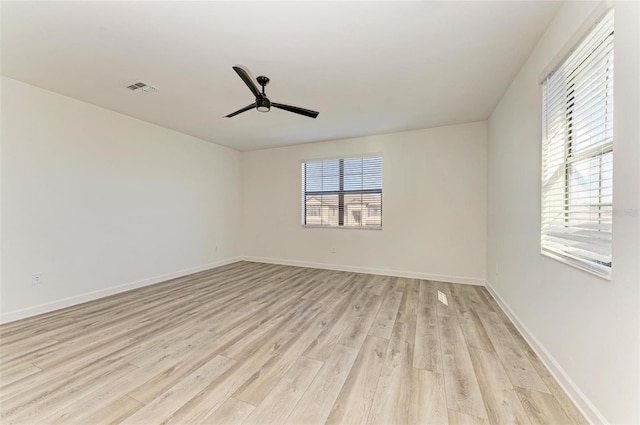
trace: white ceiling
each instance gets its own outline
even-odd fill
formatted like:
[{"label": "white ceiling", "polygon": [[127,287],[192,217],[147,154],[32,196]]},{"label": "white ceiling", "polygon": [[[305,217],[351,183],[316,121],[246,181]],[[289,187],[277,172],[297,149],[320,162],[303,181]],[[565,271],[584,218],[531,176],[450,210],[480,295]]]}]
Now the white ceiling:
[{"label": "white ceiling", "polygon": [[[1,2],[1,71],[3,75],[241,151],[309,142],[391,132],[482,120],[487,118],[558,9],[560,3],[544,1],[398,2],[157,2]],[[255,101],[253,96],[231,68],[238,63],[247,66],[255,76],[266,75],[272,80],[266,90],[270,100],[321,111],[316,120],[275,109],[266,114],[252,110],[230,119],[222,117]],[[160,91],[143,95],[130,92],[124,87],[138,79],[157,87]]]}]

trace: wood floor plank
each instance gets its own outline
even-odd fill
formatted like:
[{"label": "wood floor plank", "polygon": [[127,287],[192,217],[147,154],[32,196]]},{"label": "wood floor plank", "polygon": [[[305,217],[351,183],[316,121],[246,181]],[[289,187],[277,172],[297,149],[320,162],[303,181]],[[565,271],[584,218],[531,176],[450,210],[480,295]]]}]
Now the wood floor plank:
[{"label": "wood floor plank", "polygon": [[177,384],[195,370],[214,356],[215,358],[215,353],[206,352],[198,355],[190,355],[179,358],[170,357],[159,362],[153,366],[154,374],[151,378],[142,381],[134,388],[128,391],[127,395],[145,404],[151,403],[155,399]]},{"label": "wood floor plank", "polygon": [[480,313],[479,316],[512,383],[515,386],[532,389],[548,393],[551,393],[544,382],[540,377],[500,319],[498,315],[495,313]]},{"label": "wood floor plank", "polygon": [[550,394],[524,388],[516,387],[515,391],[533,425],[574,424],[574,422],[566,413],[555,398]]},{"label": "wood floor plank", "polygon": [[327,319],[334,311],[336,303],[329,300],[326,305],[322,303],[321,296],[314,300],[320,308],[307,308],[305,312],[298,315],[299,319],[291,321],[294,326],[285,327],[285,331],[292,333],[293,337],[284,345],[280,347],[281,355],[273,358],[269,361],[253,376],[242,385],[233,395],[237,399],[257,406],[270,392],[275,384],[281,380],[291,366],[304,352],[324,329],[327,321],[318,318],[323,317]]},{"label": "wood floor plank", "polygon": [[473,348],[469,348],[470,353],[475,372],[478,380],[490,422],[498,424],[531,424],[499,359],[495,353],[485,351]]},{"label": "wood floor plank", "polygon": [[154,399],[127,419],[122,423],[131,425],[144,422],[151,423],[159,423],[163,420],[168,417],[180,406],[186,403],[213,380],[217,379],[221,374],[232,366],[235,362],[222,356],[219,355],[187,376],[178,383]]},{"label": "wood floor plank", "polygon": [[260,404],[273,388],[287,373],[291,366],[301,355],[311,342],[321,331],[323,327],[320,322],[316,322],[301,332],[298,337],[289,341],[282,346],[280,355],[272,357],[269,361],[264,364],[262,368],[253,375],[238,388],[234,395],[236,399],[255,405]]},{"label": "wood floor plank", "polygon": [[384,360],[388,343],[388,340],[368,335],[351,370],[326,422],[328,424],[365,424],[372,405],[378,381]]},{"label": "wood floor plank", "polygon": [[409,405],[409,419],[408,423],[418,425],[448,425],[448,417],[444,379],[442,374],[414,368],[412,372],[411,397],[411,401]]},{"label": "wood floor plank", "polygon": [[[163,373],[167,367],[174,367],[176,360],[168,356],[154,364],[148,364],[144,367],[140,367],[116,380],[111,376],[100,382],[100,385],[93,388],[88,388],[85,395],[74,403],[56,411],[50,411],[51,414],[45,417],[42,422],[48,425],[76,423],[78,424],[93,423],[88,419],[96,416],[97,412],[115,404],[122,398],[122,394],[126,394],[139,387],[141,382],[146,382],[159,374]],[[128,406],[129,404],[128,399],[133,399],[127,395],[126,400]],[[141,406],[145,405],[135,400]]]},{"label": "wood floor plank", "polygon": [[574,423],[581,425],[588,425],[589,423],[580,411],[563,390],[533,350],[511,322],[504,324],[527,358],[531,363],[542,380],[568,416],[572,419]]},{"label": "wood floor plank", "polygon": [[461,295],[465,305],[470,311],[490,313],[495,311],[493,307],[480,292],[485,289],[480,286],[473,285],[451,284],[452,292]]},{"label": "wood floor plank", "polygon": [[[318,286],[310,291],[314,297],[303,302],[298,302],[296,296],[284,305],[297,305],[291,309],[281,310],[282,305],[278,305],[278,311],[274,309],[264,309],[264,311],[251,315],[252,322],[259,321],[259,326],[248,328],[249,332],[243,332],[241,336],[232,344],[221,353],[228,358],[243,358],[249,353],[275,330],[281,327],[304,326],[312,316],[316,314],[321,305],[320,303],[327,296],[331,288],[325,288]],[[225,329],[225,333],[219,336],[224,338],[230,333]]]},{"label": "wood floor plank", "polygon": [[207,417],[203,421],[204,424],[228,425],[237,425],[242,424],[245,419],[250,415],[255,408],[255,406],[238,400],[232,397],[226,400],[220,407],[215,410]]},{"label": "wood floor plank", "polygon": [[258,374],[263,367],[271,360],[278,357],[282,354],[281,348],[294,336],[285,330],[278,330],[271,338],[258,347],[241,363],[225,372],[221,377],[213,382],[175,412],[164,422],[168,424],[201,423],[211,412],[219,407],[250,379]]},{"label": "wood floor plank", "polygon": [[442,357],[440,343],[437,326],[438,321],[437,316],[437,290],[433,282],[425,281],[420,281],[416,328],[415,345],[413,363],[413,367],[428,370],[434,372],[442,372]]},{"label": "wood floor plank", "polygon": [[361,347],[367,336],[375,318],[381,306],[383,299],[379,294],[371,293],[359,313],[353,317],[352,317],[350,321],[338,342],[338,344],[358,349]]},{"label": "wood floor plank", "polygon": [[404,279],[405,283],[403,294],[393,327],[392,331],[391,340],[395,339],[408,343],[413,351],[415,342],[417,323],[419,288],[419,281],[414,279]]},{"label": "wood floor plank", "polygon": [[451,293],[455,302],[454,304],[462,331],[469,347],[473,347],[487,351],[494,351],[494,348],[478,315],[479,311],[487,313],[493,312],[489,304],[478,296],[474,288],[463,285],[451,285]]},{"label": "wood floor plank", "polygon": [[403,293],[398,291],[390,291],[386,297],[379,311],[369,332],[370,335],[382,338],[389,339],[391,334],[399,306],[402,299]]},{"label": "wood floor plank", "polygon": [[[4,324],[0,328],[0,340],[2,343],[1,352],[4,348],[11,349],[14,344],[19,344],[23,342],[29,342],[44,339],[52,339],[52,334],[67,326],[72,327],[76,325],[78,321],[71,318],[61,318],[56,316],[56,312],[46,314],[37,316]],[[29,332],[25,332],[24,323],[30,323],[30,327]]]},{"label": "wood floor plank", "polygon": [[180,358],[187,355],[196,347],[201,347],[211,341],[216,335],[208,330],[206,325],[194,325],[187,333],[183,331],[181,336],[168,334],[167,336],[153,342],[139,352],[135,351],[128,352],[124,358],[127,362],[141,368],[156,367],[166,359],[171,358]]},{"label": "wood floor plank", "polygon": [[461,311],[458,315],[459,322],[463,333],[469,347],[476,348],[487,351],[495,351],[492,343],[476,311],[471,309],[467,311]]},{"label": "wood floor plank", "polygon": [[[448,417],[449,425],[489,425],[489,421],[486,419],[474,417],[454,410],[448,409]],[[501,425],[500,423],[495,425]]]},{"label": "wood floor plank", "polygon": [[444,316],[439,318],[439,330],[443,355],[443,367],[447,397],[447,408],[481,418],[487,418],[487,413],[485,409],[480,389],[462,332],[455,316]]},{"label": "wood floor plank", "polygon": [[413,357],[417,322],[419,290],[419,282],[411,279],[399,279],[402,284],[403,292],[394,323],[385,359],[374,398],[374,402],[367,422],[373,424],[406,423],[409,419],[409,405],[411,397],[410,383],[412,382]]},{"label": "wood floor plank", "polygon": [[486,288],[482,287],[475,287],[478,296],[482,297],[502,321],[502,322],[532,365],[537,373],[566,413],[577,424],[584,425],[588,425],[589,423],[584,416],[563,390],[522,335],[504,312],[500,308],[498,304]]},{"label": "wood floor plank", "polygon": [[358,350],[348,347],[337,345],[301,398],[294,409],[284,423],[292,425],[307,424],[324,424],[341,389],[355,361],[358,354]]},{"label": "wood floor plank", "polygon": [[325,361],[333,350],[344,333],[349,323],[350,313],[358,302],[360,298],[358,295],[362,296],[362,292],[357,289],[360,281],[356,277],[352,276],[345,281],[351,288],[344,293],[343,300],[339,305],[339,311],[327,320],[325,328],[311,344],[304,354],[307,357],[321,361]]},{"label": "wood floor plank", "polygon": [[[147,402],[156,397],[163,391],[176,383],[186,374],[193,370],[193,368],[199,366],[201,360],[197,358],[192,358],[195,363],[180,359],[179,363],[174,366],[169,367],[167,370],[133,392],[129,394],[135,398],[142,401]],[[250,350],[245,353],[245,360],[252,358],[253,354],[267,352],[273,355],[274,350],[279,350],[281,346],[288,339],[293,336],[284,331],[279,331],[275,326],[270,334],[266,334],[253,345],[250,346]],[[253,326],[236,326],[236,321],[230,330],[227,326],[210,337],[217,341],[218,345],[211,348],[213,350],[208,355],[224,353],[228,347],[233,345],[238,339],[243,337],[247,333],[242,329],[249,330],[256,328]],[[284,323],[289,316],[284,315],[278,323]],[[257,318],[260,319],[262,316],[258,314]]]},{"label": "wood floor plank", "polygon": [[[51,412],[57,410],[74,403],[85,395],[86,387],[89,383],[99,382],[105,379],[118,379],[135,370],[135,366],[127,364],[120,364],[112,368],[100,368],[96,374],[91,377],[94,379],[70,379],[66,381],[66,385],[60,385],[54,388],[50,387],[44,390],[38,390],[34,392],[26,394],[26,397],[14,397],[8,406],[3,403],[2,423],[6,425],[11,424],[31,424],[36,423]],[[10,409],[4,410],[7,406]]]},{"label": "wood floor plank", "polygon": [[390,276],[376,275],[371,278],[371,287],[370,292],[379,296],[385,295],[387,291],[391,290],[391,282],[394,278]]},{"label": "wood floor plank", "polygon": [[271,391],[246,420],[242,425],[260,425],[279,424],[284,422],[300,399],[322,366],[322,362],[301,356],[288,371],[286,375],[278,384],[273,387]]},{"label": "wood floor plank", "polygon": [[410,383],[412,382],[412,345],[400,340],[390,342],[386,355],[374,398],[374,402],[367,420],[367,424],[399,424],[408,423],[408,408],[411,397]]},{"label": "wood floor plank", "polygon": [[48,347],[58,344],[60,341],[49,338],[25,338],[24,340],[15,342],[12,344],[5,344],[4,340],[0,346],[0,361],[4,365],[10,364],[12,360],[19,359],[24,356]]},{"label": "wood floor plank", "polygon": [[434,282],[423,280],[419,281],[418,309],[417,313],[419,323],[425,326],[437,326],[438,308],[437,304],[438,302],[437,288]]},{"label": "wood floor plank", "polygon": [[509,318],[492,296],[486,288],[477,287],[476,291],[479,297],[482,297],[485,302],[490,306],[493,312],[497,314],[500,319],[504,323],[511,323]]},{"label": "wood floor plank", "polygon": [[[54,366],[37,373],[28,375],[14,381],[3,386],[0,392],[0,405],[6,408],[12,404],[11,399],[17,397],[21,399],[26,395],[35,400],[40,396],[49,392],[54,392],[67,385],[82,382],[86,379],[93,379],[95,375],[102,373],[105,367],[115,367],[127,362],[118,357],[110,359],[104,358],[88,364],[83,363],[79,365],[72,362],[68,362]],[[50,347],[45,350],[53,349],[58,350],[64,349],[64,347],[55,346],[55,348]]]},{"label": "wood floor plank", "polygon": [[0,388],[5,387],[5,386],[29,376],[42,372],[42,369],[38,368],[32,364],[28,362],[22,362],[20,363],[16,363],[12,368],[8,368],[4,371],[0,373]]},{"label": "wood floor plank", "polygon": [[587,423],[485,288],[439,282],[248,262],[238,262],[0,326],[0,421],[4,424],[69,424],[162,423],[169,424],[236,423],[256,424],[297,423],[363,424],[474,423]]},{"label": "wood floor plank", "polygon": [[144,381],[150,378],[154,373],[150,368],[137,368],[121,376],[110,375],[100,381],[100,385],[93,388],[89,388],[81,394],[77,400],[72,403],[56,409],[52,408],[37,422],[44,425],[51,425],[60,424],[65,425],[71,423],[85,423],[86,417],[90,416],[96,411],[117,401],[127,391],[136,387],[140,381]]},{"label": "wood floor plank", "polygon": [[144,406],[144,404],[125,395],[119,398],[113,402],[101,407],[87,416],[81,418],[74,422],[69,422],[67,423],[84,424],[102,424],[107,425],[118,424]]},{"label": "wood floor plank", "polygon": [[425,326],[418,324],[416,332],[415,349],[413,361],[413,367],[434,372],[442,372],[442,356],[440,343],[440,339],[438,335],[438,326]]}]

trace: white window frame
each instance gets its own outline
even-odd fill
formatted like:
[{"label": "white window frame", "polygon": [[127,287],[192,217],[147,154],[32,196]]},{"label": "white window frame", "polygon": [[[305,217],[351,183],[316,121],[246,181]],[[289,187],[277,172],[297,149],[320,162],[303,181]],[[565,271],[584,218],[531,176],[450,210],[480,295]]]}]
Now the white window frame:
[{"label": "white window frame", "polygon": [[[302,185],[301,198],[301,224],[303,228],[343,229],[360,230],[382,230],[382,177],[383,169],[380,170],[380,189],[345,190],[341,181],[339,190],[335,190],[307,192],[305,179],[306,173],[305,168],[305,164],[326,161],[338,161],[341,163],[347,160],[373,158],[379,158],[381,162],[380,166],[383,167],[383,157],[381,153],[370,153],[364,154],[317,159],[301,160]],[[360,202],[360,225],[345,225],[345,221],[348,221],[349,207],[344,198],[349,194],[360,194],[364,195],[368,194],[379,195],[380,199],[380,215],[375,218],[379,218],[379,225],[371,225],[365,224],[365,218],[370,218],[364,211],[367,207],[366,202]],[[307,223],[306,204],[306,200],[307,196],[321,196],[324,194],[331,194],[340,196],[337,206],[321,206],[321,219],[326,215],[330,218],[337,216],[338,225],[331,225],[327,223],[315,224]]]},{"label": "white window frame", "polygon": [[613,171],[613,77],[614,71],[613,54],[614,42],[613,9],[609,9],[558,66],[543,80],[543,118],[541,216],[541,254],[610,280],[612,271]]}]

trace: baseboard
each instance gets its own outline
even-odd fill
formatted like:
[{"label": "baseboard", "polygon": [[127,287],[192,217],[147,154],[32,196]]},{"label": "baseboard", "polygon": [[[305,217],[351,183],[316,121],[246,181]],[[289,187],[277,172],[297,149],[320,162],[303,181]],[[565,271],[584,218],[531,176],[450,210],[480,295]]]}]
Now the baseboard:
[{"label": "baseboard", "polygon": [[155,284],[172,279],[203,271],[240,261],[241,257],[237,257],[223,260],[170,273],[112,287],[100,290],[69,297],[35,306],[0,314],[0,323],[6,323],[61,309],[82,303],[138,288]]},{"label": "baseboard", "polygon": [[519,318],[492,286],[489,281],[485,281],[485,285],[487,289],[493,297],[510,319],[561,387],[585,417],[592,424],[605,424],[609,423],[569,376],[552,355]]},{"label": "baseboard", "polygon": [[248,261],[273,264],[286,265],[311,268],[324,269],[389,276],[401,277],[425,280],[429,280],[453,283],[457,283],[481,286],[485,286],[485,278],[480,278],[434,274],[388,269],[382,269],[362,267],[356,267],[343,265],[320,263],[292,260],[259,257],[245,256],[243,260]]},{"label": "baseboard", "polygon": [[480,278],[434,274],[386,269],[382,269],[309,262],[259,257],[236,257],[154,277],[61,299],[18,310],[0,313],[0,323],[6,323],[53,311],[138,288],[154,284],[243,260],[264,263],[343,271],[430,280],[484,286],[485,280]]}]

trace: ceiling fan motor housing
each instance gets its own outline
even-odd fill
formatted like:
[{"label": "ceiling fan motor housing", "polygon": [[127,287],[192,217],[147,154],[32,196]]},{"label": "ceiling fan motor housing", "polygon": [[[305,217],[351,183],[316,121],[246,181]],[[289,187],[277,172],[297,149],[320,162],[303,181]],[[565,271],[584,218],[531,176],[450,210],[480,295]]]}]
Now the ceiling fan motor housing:
[{"label": "ceiling fan motor housing", "polygon": [[256,98],[256,109],[261,112],[266,112],[270,111],[271,103],[268,98],[264,97],[260,98]]}]

